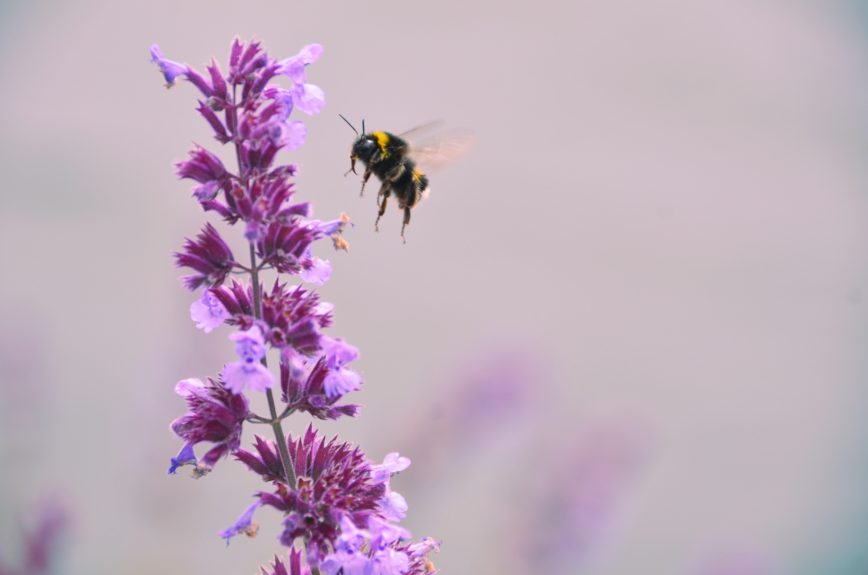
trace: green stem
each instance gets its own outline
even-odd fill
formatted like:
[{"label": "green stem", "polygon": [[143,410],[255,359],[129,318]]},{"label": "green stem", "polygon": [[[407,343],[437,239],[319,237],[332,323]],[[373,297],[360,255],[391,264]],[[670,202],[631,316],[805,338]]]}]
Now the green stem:
[{"label": "green stem", "polygon": [[[281,418],[278,417],[274,395],[271,389],[267,389],[266,394],[271,420],[271,424],[276,440],[286,480],[291,489],[296,489],[296,480],[287,447],[286,436],[282,428]],[[256,260],[255,248],[252,242],[249,244],[251,279],[253,286],[253,310],[255,319],[261,319],[261,287],[259,281]],[[268,366],[264,356],[262,360],[263,365]]]}]

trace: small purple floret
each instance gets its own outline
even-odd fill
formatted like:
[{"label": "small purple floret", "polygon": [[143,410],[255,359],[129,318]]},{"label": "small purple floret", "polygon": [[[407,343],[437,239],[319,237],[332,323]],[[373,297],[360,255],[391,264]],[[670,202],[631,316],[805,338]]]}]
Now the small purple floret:
[{"label": "small purple floret", "polygon": [[230,527],[220,532],[220,537],[226,540],[228,545],[230,539],[236,535],[244,533],[250,536],[255,535],[257,529],[252,520],[255,512],[262,504],[261,501],[257,500],[247,508],[237,520]]},{"label": "small purple floret", "polygon": [[202,329],[205,333],[209,333],[224,323],[231,317],[229,313],[220,301],[214,295],[211,290],[204,290],[200,299],[192,303],[190,309],[191,317],[198,329]]},{"label": "small purple floret", "polygon": [[190,67],[183,64],[164,58],[158,45],[154,44],[150,47],[151,62],[156,63],[166,82],[166,88],[172,87],[178,77],[185,77]]},{"label": "small purple floret", "polygon": [[239,394],[246,389],[250,389],[254,391],[264,391],[272,387],[275,382],[274,376],[261,362],[266,352],[265,342],[259,327],[254,326],[247,330],[232,334],[228,337],[236,343],[236,352],[242,361],[227,364],[223,369],[223,379],[227,388],[234,393]]}]

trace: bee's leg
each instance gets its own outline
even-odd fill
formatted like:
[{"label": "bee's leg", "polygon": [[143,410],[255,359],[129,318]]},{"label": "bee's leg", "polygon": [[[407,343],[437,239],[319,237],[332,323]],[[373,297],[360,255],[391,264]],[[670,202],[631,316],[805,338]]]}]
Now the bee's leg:
[{"label": "bee's leg", "polygon": [[378,200],[382,195],[382,199],[379,203],[379,209],[377,218],[375,222],[375,230],[378,231],[378,222],[385,212],[387,204],[387,201],[391,193],[389,188],[385,183],[381,188],[380,192],[378,195]]},{"label": "bee's leg", "polygon": [[406,226],[408,225],[410,221],[411,211],[411,207],[404,207],[404,215],[402,227],[401,232],[401,237],[404,243],[406,243],[405,230]]},{"label": "bee's leg", "polygon": [[372,173],[370,169],[366,167],[365,171],[363,176],[361,189],[360,194],[360,196],[363,196],[364,188]]}]

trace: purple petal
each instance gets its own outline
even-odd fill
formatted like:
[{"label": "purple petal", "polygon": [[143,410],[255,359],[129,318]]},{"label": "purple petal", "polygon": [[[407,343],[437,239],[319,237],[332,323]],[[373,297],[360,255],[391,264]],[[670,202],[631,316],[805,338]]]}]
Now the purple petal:
[{"label": "purple petal", "polygon": [[399,521],[405,517],[408,509],[407,503],[404,497],[398,493],[390,490],[381,501],[381,507],[385,518],[394,521]]},{"label": "purple petal", "polygon": [[221,325],[231,316],[221,302],[208,290],[204,290],[201,298],[191,304],[190,311],[192,320],[194,321],[198,329],[202,329],[205,333],[209,333]]},{"label": "purple petal", "polygon": [[275,379],[272,373],[264,366],[260,363],[256,362],[252,363],[238,362],[234,362],[224,366],[222,377],[226,388],[236,395],[247,389],[254,391],[265,391],[270,388],[275,384]]},{"label": "purple petal", "polygon": [[331,371],[325,379],[323,386],[327,396],[330,398],[339,397],[356,390],[361,386],[361,378],[357,373],[347,369],[343,368]]},{"label": "purple petal", "polygon": [[331,265],[328,261],[317,258],[310,258],[308,267],[302,266],[299,275],[303,281],[321,286],[327,282],[331,275],[332,270]]},{"label": "purple petal", "polygon": [[280,145],[290,151],[299,148],[304,144],[306,137],[307,129],[303,122],[299,121],[289,121],[280,124],[280,130],[278,140]]},{"label": "purple petal", "polygon": [[185,76],[189,70],[188,66],[163,58],[159,45],[153,44],[150,49],[151,61],[157,64],[160,71],[163,75],[166,82],[166,87],[170,87],[174,85],[175,80],[180,76]]},{"label": "purple petal", "polygon": [[243,532],[249,534],[256,532],[251,529],[253,516],[256,510],[262,505],[261,501],[257,500],[245,510],[239,518],[229,527],[221,532],[220,536],[228,541],[236,535]]},{"label": "purple petal", "polygon": [[322,111],[325,105],[325,96],[323,90],[319,87],[313,84],[297,84],[292,93],[292,100],[296,108],[308,115],[315,115]]},{"label": "purple petal", "polygon": [[179,467],[185,465],[197,465],[197,460],[191,443],[185,443],[177,455],[171,459],[171,463],[168,472],[170,474],[175,474],[178,468]]}]

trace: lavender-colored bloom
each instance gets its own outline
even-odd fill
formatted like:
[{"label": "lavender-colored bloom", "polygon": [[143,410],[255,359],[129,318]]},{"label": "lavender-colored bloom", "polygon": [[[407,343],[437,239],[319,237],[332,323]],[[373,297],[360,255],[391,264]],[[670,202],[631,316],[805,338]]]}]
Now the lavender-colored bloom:
[{"label": "lavender-colored bloom", "polygon": [[204,148],[197,146],[189,152],[189,159],[176,163],[176,172],[179,178],[184,179],[191,179],[200,183],[216,182],[221,183],[227,179],[228,173],[221,160],[215,155]]},{"label": "lavender-colored bloom", "polygon": [[257,454],[240,449],[235,456],[267,481],[277,482],[279,486],[275,492],[261,492],[259,496],[264,504],[274,507],[285,514],[284,528],[280,541],[287,546],[292,546],[295,539],[302,538],[307,542],[309,563],[317,566],[340,534],[340,520],[347,515],[357,524],[364,524],[371,515],[376,514],[384,491],[383,485],[370,481],[370,465],[361,450],[346,443],[338,443],[336,437],[327,442],[310,426],[305,434],[297,439],[287,438],[287,446],[297,483],[295,490],[284,485],[277,447],[274,443],[257,438]]},{"label": "lavender-colored bloom", "polygon": [[226,277],[231,271],[235,264],[234,257],[229,247],[213,226],[209,222],[195,240],[186,239],[183,251],[174,253],[177,267],[189,267],[197,273],[183,277],[184,284],[191,292],[203,285],[216,286],[222,284]]},{"label": "lavender-colored bloom", "polygon": [[262,505],[261,501],[257,500],[247,508],[235,522],[230,527],[220,532],[220,537],[226,540],[228,545],[229,540],[236,535],[243,533],[250,537],[255,536],[258,531],[258,525],[252,521],[255,511]]},{"label": "lavender-colored bloom", "polygon": [[391,521],[399,521],[405,517],[408,509],[408,505],[404,497],[399,493],[387,488],[387,492],[381,500],[380,507],[382,513],[384,517]]},{"label": "lavender-colored bloom", "polygon": [[175,474],[178,468],[185,465],[190,465],[197,466],[198,461],[193,448],[193,444],[188,442],[184,444],[178,454],[170,460],[170,466],[167,474]]},{"label": "lavender-colored bloom", "polygon": [[271,345],[278,348],[292,347],[296,352],[306,355],[313,355],[320,351],[323,339],[319,329],[327,327],[331,324],[331,314],[321,306],[317,294],[300,286],[287,287],[284,283],[275,282],[271,291],[262,295],[262,319],[268,327],[267,338]]},{"label": "lavender-colored bloom", "polygon": [[185,78],[197,87],[206,97],[210,97],[214,92],[206,80],[197,72],[185,64],[180,63],[164,58],[158,45],[154,44],[150,49],[151,61],[157,65],[166,82],[166,87],[169,88],[173,86],[176,79],[179,77]]},{"label": "lavender-colored bloom", "polygon": [[372,480],[379,483],[386,483],[392,476],[405,470],[411,465],[411,459],[401,456],[396,452],[391,452],[384,457],[384,462],[380,465],[376,465],[372,467]]},{"label": "lavender-colored bloom", "polygon": [[191,318],[195,323],[197,328],[201,329],[206,333],[210,333],[214,329],[222,325],[231,317],[229,313],[220,301],[209,289],[204,290],[200,299],[193,302],[190,308]]},{"label": "lavender-colored bloom", "polygon": [[254,326],[247,330],[231,334],[229,338],[236,342],[236,352],[242,361],[227,364],[223,369],[223,379],[227,388],[234,393],[239,394],[246,388],[256,391],[264,391],[272,387],[275,382],[273,375],[261,362],[266,352],[265,342],[259,327]]},{"label": "lavender-colored bloom", "polygon": [[325,96],[323,90],[319,87],[313,84],[297,84],[292,91],[292,95],[294,106],[301,111],[309,115],[314,115],[320,113],[325,105]]},{"label": "lavender-colored bloom", "polygon": [[322,45],[318,44],[305,45],[295,56],[279,61],[276,73],[288,76],[294,84],[304,84],[306,79],[305,74],[305,68],[319,59],[323,51]]},{"label": "lavender-colored bloom", "polygon": [[159,45],[155,44],[150,47],[151,62],[156,63],[166,82],[166,87],[172,87],[178,77],[185,76],[189,68],[188,66],[170,60],[163,57]]},{"label": "lavender-colored bloom", "polygon": [[[187,379],[179,382],[175,388],[176,393],[186,400],[189,410],[186,414],[172,422],[171,429],[186,442],[180,453],[173,460],[169,472],[173,474],[179,465],[194,463],[200,475],[210,470],[221,457],[238,449],[240,442],[242,426],[248,412],[248,404],[245,396],[232,394],[221,384],[210,379],[205,382],[197,379]],[[211,442],[215,444],[197,463],[192,447],[201,442]]]},{"label": "lavender-colored bloom", "polygon": [[362,383],[361,377],[355,372],[344,367],[348,363],[358,358],[359,354],[357,348],[346,343],[342,340],[323,336],[320,341],[326,366],[330,370],[323,384],[327,397],[340,397],[352,391],[358,390]]},{"label": "lavender-colored bloom", "polygon": [[300,265],[299,277],[306,282],[321,286],[325,284],[330,278],[332,270],[331,265],[329,261],[314,257],[310,255],[310,250],[301,260]]},{"label": "lavender-colored bloom", "polygon": [[342,416],[356,416],[360,406],[352,404],[336,404],[342,397],[326,394],[325,381],[331,373],[323,357],[314,362],[305,362],[293,352],[284,353],[281,362],[281,378],[282,400],[294,411],[306,412],[320,419],[336,419]]}]

